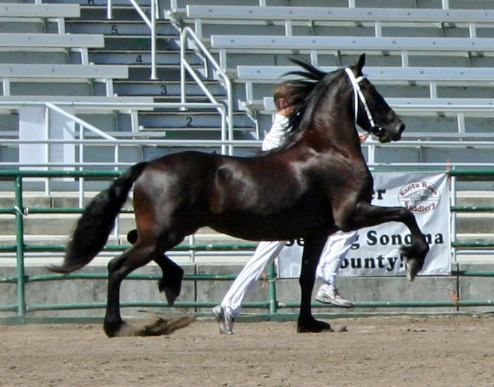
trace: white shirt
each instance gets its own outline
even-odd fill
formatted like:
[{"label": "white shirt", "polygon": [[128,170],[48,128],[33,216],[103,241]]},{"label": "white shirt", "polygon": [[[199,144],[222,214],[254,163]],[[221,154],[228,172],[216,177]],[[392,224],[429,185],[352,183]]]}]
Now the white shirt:
[{"label": "white shirt", "polygon": [[273,149],[279,147],[285,139],[285,131],[284,131],[287,126],[289,121],[287,117],[276,113],[272,126],[270,130],[267,134],[262,143],[262,150],[265,151]]}]

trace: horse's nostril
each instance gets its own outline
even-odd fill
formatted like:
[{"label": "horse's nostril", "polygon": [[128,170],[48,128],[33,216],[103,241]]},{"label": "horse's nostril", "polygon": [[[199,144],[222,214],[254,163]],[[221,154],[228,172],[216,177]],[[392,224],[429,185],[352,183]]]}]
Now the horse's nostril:
[{"label": "horse's nostril", "polygon": [[406,127],[404,123],[402,123],[399,128],[399,133],[402,134]]}]

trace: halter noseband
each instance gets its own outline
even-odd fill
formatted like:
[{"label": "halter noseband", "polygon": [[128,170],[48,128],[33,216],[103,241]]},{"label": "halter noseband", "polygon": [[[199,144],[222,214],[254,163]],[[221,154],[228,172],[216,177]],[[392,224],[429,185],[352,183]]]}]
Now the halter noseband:
[{"label": "halter noseband", "polygon": [[375,135],[379,135],[384,129],[376,125],[371,114],[367,103],[364,95],[360,88],[359,83],[367,77],[361,76],[356,78],[353,72],[350,68],[345,68],[345,71],[350,79],[354,90],[355,98],[355,124],[357,124],[358,112],[358,103],[359,99],[362,104],[367,115],[368,120],[371,126],[369,132]]}]

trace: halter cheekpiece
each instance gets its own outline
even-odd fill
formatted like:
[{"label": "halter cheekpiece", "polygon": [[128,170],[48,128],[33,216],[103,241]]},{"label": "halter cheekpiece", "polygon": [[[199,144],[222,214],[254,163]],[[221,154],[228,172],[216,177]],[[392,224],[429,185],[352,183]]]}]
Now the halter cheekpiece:
[{"label": "halter cheekpiece", "polygon": [[367,77],[361,76],[356,78],[353,72],[350,68],[345,68],[345,71],[349,78],[352,84],[354,90],[355,98],[355,124],[357,124],[358,112],[358,101],[360,100],[363,106],[370,124],[370,128],[369,132],[377,136],[383,129],[375,124],[374,120],[370,111],[364,95],[360,87],[359,83]]}]

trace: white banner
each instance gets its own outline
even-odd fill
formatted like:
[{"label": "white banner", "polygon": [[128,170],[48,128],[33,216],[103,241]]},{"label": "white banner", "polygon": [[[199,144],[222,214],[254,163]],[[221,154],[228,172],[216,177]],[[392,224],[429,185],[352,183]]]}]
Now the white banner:
[{"label": "white banner", "polygon": [[[450,226],[449,180],[447,173],[434,174],[418,173],[399,173],[378,172],[373,173],[374,181],[374,194],[372,204],[388,207],[402,206],[411,210],[414,214],[420,227],[431,247],[420,275],[445,275],[451,273]],[[400,246],[410,244],[411,240],[410,232],[404,224],[396,222],[389,222],[378,226],[361,229],[357,239],[348,253],[341,263],[340,276],[402,276],[406,275],[404,264],[400,256]],[[300,273],[302,251],[303,247],[298,243],[283,249],[279,257],[278,266],[279,276],[283,278],[291,278],[298,277]]]}]

